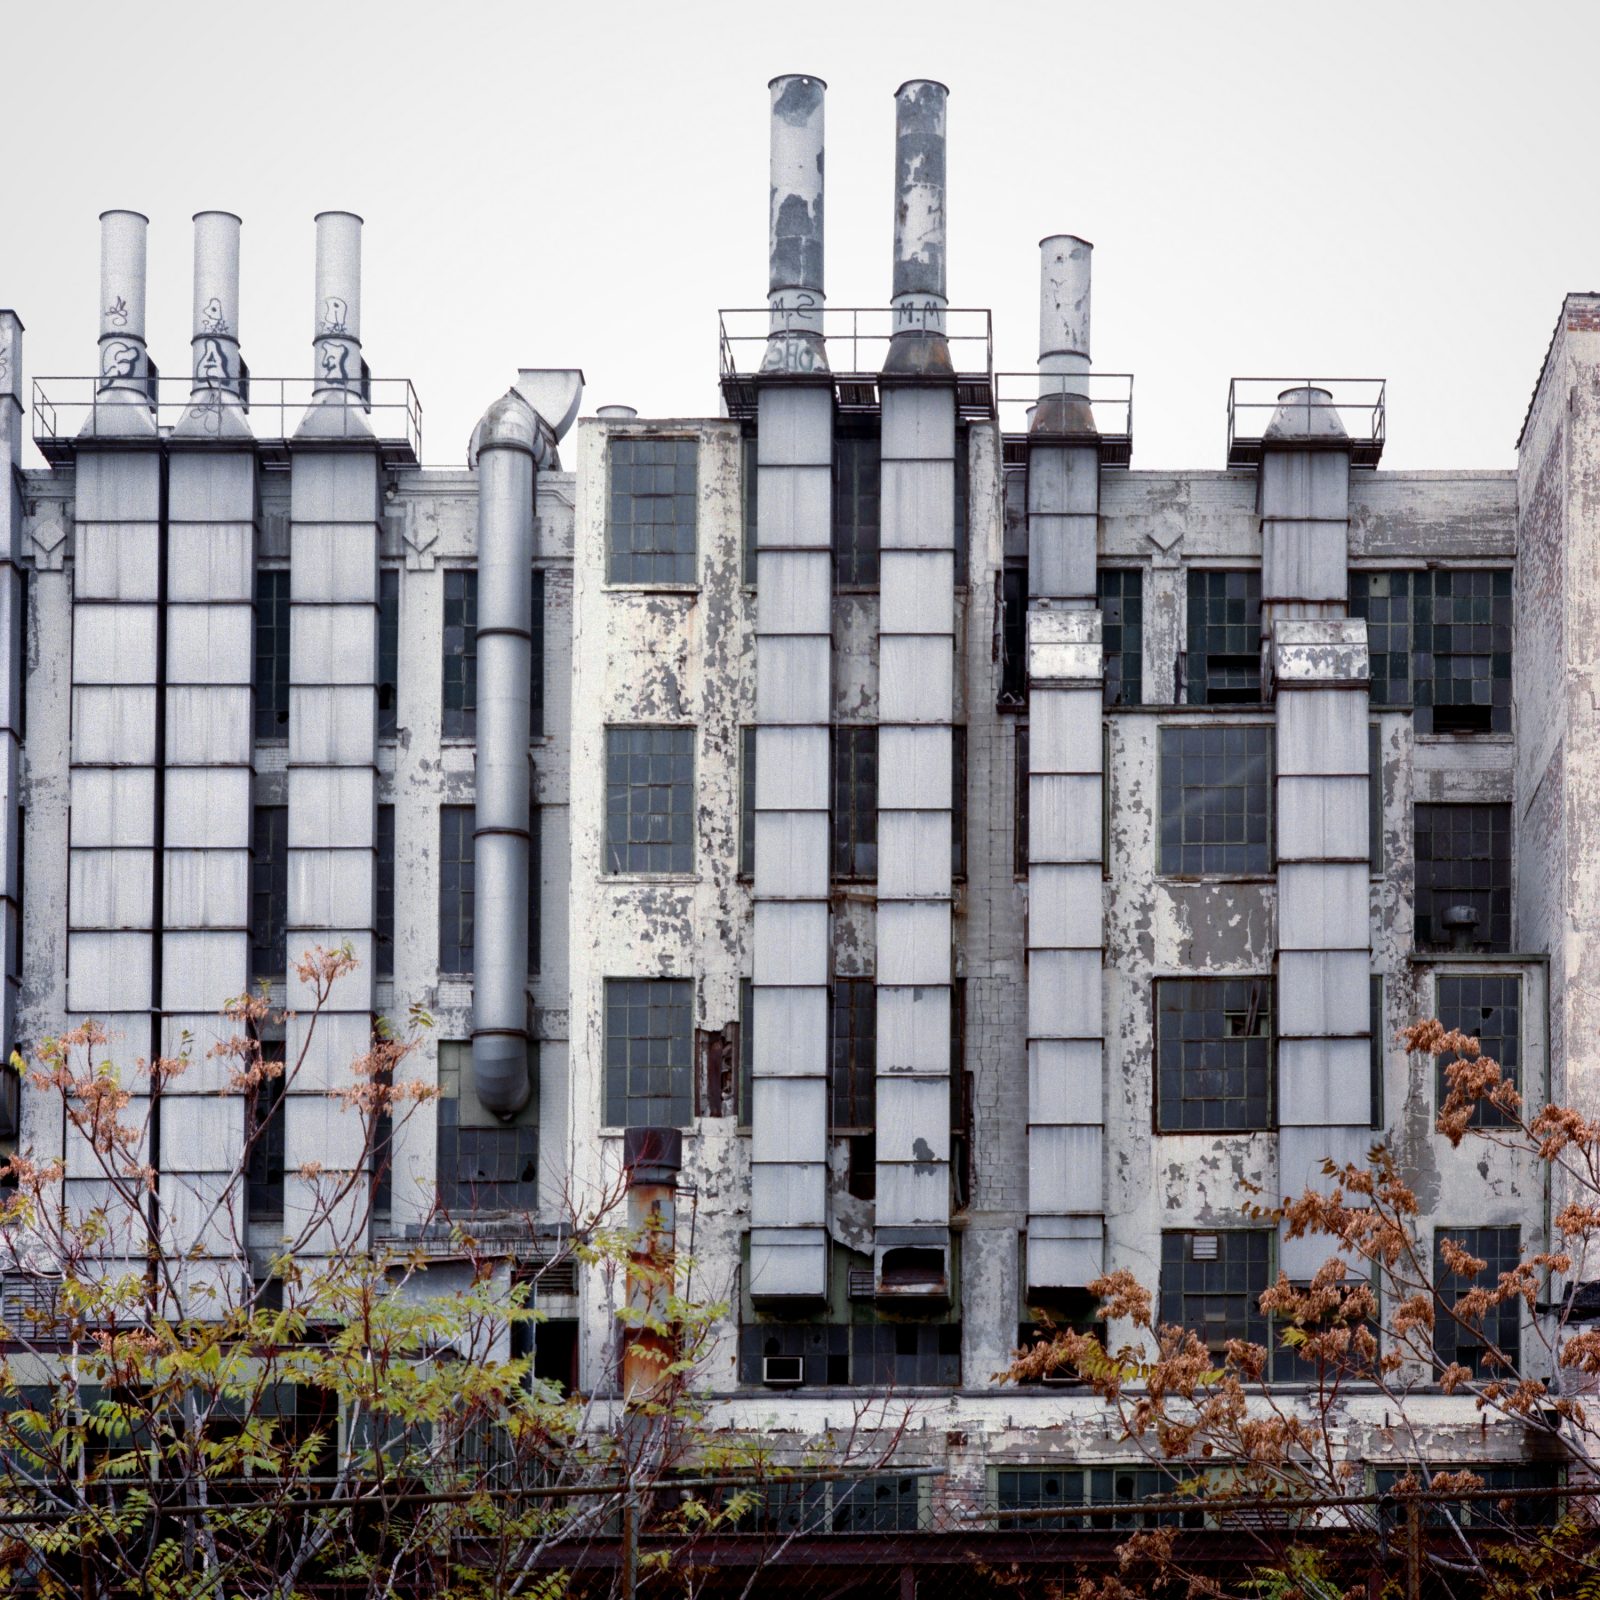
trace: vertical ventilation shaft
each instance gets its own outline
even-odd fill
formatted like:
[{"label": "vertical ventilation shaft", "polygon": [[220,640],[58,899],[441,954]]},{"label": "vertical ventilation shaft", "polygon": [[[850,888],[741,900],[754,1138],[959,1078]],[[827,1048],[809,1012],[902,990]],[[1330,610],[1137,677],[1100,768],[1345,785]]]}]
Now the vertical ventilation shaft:
[{"label": "vertical ventilation shaft", "polygon": [[314,326],[313,399],[299,430],[300,436],[364,438],[369,431],[365,415],[369,402],[367,371],[361,352],[361,217],[349,212],[327,211],[317,214]]},{"label": "vertical ventilation shaft", "polygon": [[893,337],[884,373],[953,377],[953,365],[946,336],[946,161],[948,88],[929,80],[912,80],[896,90],[894,251],[892,281]]},{"label": "vertical ventilation shaft", "polygon": [[827,1151],[828,977],[831,967],[829,888],[829,725],[831,714],[831,501],[833,394],[822,343],[824,84],[814,76],[790,75],[771,82],[770,294],[771,330],[758,390],[756,693],[756,837],[754,884],[752,1181],[750,1251],[750,1294],[763,1301],[818,1301],[827,1295]]},{"label": "vertical ventilation shaft", "polygon": [[173,431],[180,437],[248,440],[251,435],[244,409],[245,375],[239,344],[239,271],[241,220],[232,213],[208,210],[194,215],[193,317],[192,322],[192,387],[189,405]]},{"label": "vertical ventilation shaft", "polygon": [[145,342],[146,246],[148,219],[138,212],[116,209],[101,214],[101,256],[99,334],[99,372],[95,402],[82,433],[88,436],[155,437],[156,421],[152,398],[152,373]]}]

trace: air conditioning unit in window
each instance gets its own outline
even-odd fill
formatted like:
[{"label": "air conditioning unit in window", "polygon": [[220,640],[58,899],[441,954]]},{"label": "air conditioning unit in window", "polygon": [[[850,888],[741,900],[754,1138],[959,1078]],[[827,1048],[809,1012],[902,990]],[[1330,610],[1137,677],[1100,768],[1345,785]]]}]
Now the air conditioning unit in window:
[{"label": "air conditioning unit in window", "polygon": [[803,1358],[799,1356],[767,1356],[763,1358],[763,1383],[770,1387],[796,1387],[804,1383],[804,1369]]},{"label": "air conditioning unit in window", "polygon": [[1214,1261],[1218,1259],[1220,1242],[1216,1234],[1196,1234],[1191,1236],[1191,1259],[1197,1261]]},{"label": "air conditioning unit in window", "polygon": [[1061,1367],[1042,1374],[1041,1380],[1045,1385],[1062,1386],[1077,1384],[1081,1382],[1078,1374],[1070,1368]]},{"label": "air conditioning unit in window", "polygon": [[852,1268],[848,1271],[847,1294],[849,1301],[873,1301],[876,1295],[874,1272],[870,1266],[866,1268]]}]

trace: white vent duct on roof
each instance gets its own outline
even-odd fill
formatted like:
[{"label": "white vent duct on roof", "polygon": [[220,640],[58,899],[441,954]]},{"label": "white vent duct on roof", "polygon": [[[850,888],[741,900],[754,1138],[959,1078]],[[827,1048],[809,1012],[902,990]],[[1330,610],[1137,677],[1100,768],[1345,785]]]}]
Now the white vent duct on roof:
[{"label": "white vent duct on roof", "polygon": [[190,403],[174,430],[175,436],[248,439],[251,432],[243,409],[244,371],[239,342],[239,274],[241,218],[226,211],[204,211],[194,215],[193,317],[192,324],[192,386]]},{"label": "white vent duct on roof", "polygon": [[146,241],[149,219],[136,211],[116,209],[102,213],[98,377],[95,404],[82,432],[86,435],[153,436],[156,430],[151,395],[151,370],[145,340],[146,285]]}]

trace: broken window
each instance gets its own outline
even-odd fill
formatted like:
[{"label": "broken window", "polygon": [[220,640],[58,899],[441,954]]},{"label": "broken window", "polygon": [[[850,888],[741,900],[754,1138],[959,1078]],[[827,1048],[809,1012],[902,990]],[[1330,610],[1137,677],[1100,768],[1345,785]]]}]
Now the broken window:
[{"label": "broken window", "polygon": [[660,439],[640,437],[613,437],[609,443],[609,504],[607,581],[615,583],[644,584],[691,584],[696,581],[697,443],[694,439]]},{"label": "broken window", "polygon": [[1026,704],[1027,691],[1026,630],[1028,575],[1026,565],[1007,564],[1000,575],[1000,625],[1001,667],[998,703],[1000,707],[1017,707]]},{"label": "broken window", "polygon": [[[1520,1089],[1520,978],[1519,974],[1439,974],[1437,1019],[1448,1029],[1457,1030],[1479,1040],[1482,1056],[1491,1058],[1500,1066],[1503,1079]],[[1484,1099],[1477,1101],[1472,1119],[1475,1126],[1505,1126],[1509,1120],[1504,1112]],[[1437,1091],[1441,1107],[1449,1091],[1445,1069],[1457,1057],[1450,1053],[1437,1058]]]},{"label": "broken window", "polygon": [[740,822],[738,871],[741,876],[753,877],[755,865],[755,809],[757,730],[753,727],[743,727],[740,732]]},{"label": "broken window", "polygon": [[1510,733],[1513,624],[1512,574],[1506,569],[1436,569],[1427,571],[1354,572],[1351,576],[1350,613],[1367,621],[1374,706],[1413,707],[1416,733]]},{"label": "broken window", "polygon": [[[509,1124],[480,1107],[471,1087],[471,1043],[445,1040],[439,1044],[437,1123],[437,1190],[440,1207],[448,1213],[506,1211],[533,1212],[538,1206],[537,1173],[538,1148],[537,1097],[533,1096]],[[535,1047],[530,1046],[529,1069],[533,1072]]]},{"label": "broken window", "polygon": [[1160,979],[1156,981],[1157,1127],[1162,1132],[1214,1132],[1265,1129],[1271,1125],[1273,983],[1269,977]]},{"label": "broken window", "polygon": [[254,808],[251,865],[251,974],[254,979],[283,979],[287,972],[288,848],[288,806],[258,806]]},{"label": "broken window", "polygon": [[739,1076],[737,1106],[737,1125],[742,1128],[750,1128],[752,1120],[753,1092],[754,1021],[753,1008],[753,981],[748,978],[741,978],[739,989]]},{"label": "broken window", "polygon": [[[1457,1501],[1434,1500],[1419,1508],[1423,1527],[1445,1529],[1453,1526],[1478,1530],[1551,1526],[1561,1519],[1564,1500],[1556,1495],[1528,1494],[1529,1490],[1554,1489],[1562,1484],[1562,1469],[1555,1464],[1489,1465],[1481,1460],[1453,1465],[1431,1464],[1424,1468],[1377,1468],[1373,1487],[1380,1496],[1392,1496],[1398,1484],[1407,1477],[1414,1478],[1420,1488],[1427,1489],[1436,1475],[1469,1472],[1482,1481],[1483,1491]],[[1405,1522],[1405,1501],[1399,1497],[1379,1503],[1381,1525],[1392,1531]]]},{"label": "broken window", "polygon": [[376,812],[375,946],[375,975],[393,978],[395,967],[395,806],[379,805]]},{"label": "broken window", "polygon": [[877,434],[841,434],[833,444],[833,547],[836,585],[841,588],[872,587],[880,582],[881,445]]},{"label": "broken window", "polygon": [[1142,703],[1142,570],[1137,568],[1100,568],[1097,577],[1097,603],[1101,612],[1104,668],[1104,703],[1108,706],[1135,706]]},{"label": "broken window", "polygon": [[397,732],[397,690],[399,662],[400,604],[400,572],[397,568],[385,567],[379,571],[377,723],[379,738],[394,737]]},{"label": "broken window", "polygon": [[1261,700],[1260,645],[1261,578],[1259,570],[1222,571],[1191,569],[1188,574],[1187,649],[1185,658],[1186,700],[1192,705],[1254,703]]},{"label": "broken window", "polygon": [[474,738],[476,731],[476,688],[477,572],[469,569],[452,569],[445,572],[443,635],[443,735],[447,738]]},{"label": "broken window", "polygon": [[1220,1364],[1230,1338],[1265,1346],[1267,1342],[1267,1318],[1260,1308],[1260,1297],[1271,1284],[1270,1261],[1273,1236],[1269,1230],[1238,1229],[1209,1232],[1163,1231],[1160,1288],[1160,1321],[1195,1333]]},{"label": "broken window", "polygon": [[874,727],[837,727],[832,730],[832,842],[833,872],[835,877],[872,879],[877,876],[878,728]]},{"label": "broken window", "polygon": [[[247,1216],[252,1220],[283,1217],[284,1211],[285,1155],[284,1074],[281,1070],[277,1075],[264,1077],[254,1089],[250,1104],[252,1142],[246,1164]],[[284,1063],[285,1047],[283,1041],[262,1041],[260,1051],[263,1062]]]},{"label": "broken window", "polygon": [[1511,806],[1491,804],[1426,803],[1415,806],[1415,941],[1418,949],[1464,948],[1504,952],[1511,948]]},{"label": "broken window", "polygon": [[952,878],[958,881],[967,877],[967,728],[961,724],[952,727]]},{"label": "broken window", "polygon": [[290,704],[290,575],[287,570],[258,570],[254,614],[255,642],[255,737],[261,741],[287,738]]},{"label": "broken window", "polygon": [[876,1035],[876,983],[872,977],[836,977],[832,983],[830,1006],[830,1052],[829,1081],[830,1133],[868,1133],[875,1127]]},{"label": "broken window", "polygon": [[1164,726],[1160,731],[1161,832],[1158,871],[1170,875],[1266,875],[1271,869],[1270,836],[1272,729],[1266,726]]},{"label": "broken window", "polygon": [[693,868],[694,728],[609,728],[606,733],[607,795],[605,870],[611,873],[687,873]]},{"label": "broken window", "polygon": [[[1168,1471],[1158,1468],[1117,1467],[1085,1470],[1045,1467],[1003,1468],[995,1473],[995,1510],[1034,1513],[1062,1507],[1063,1516],[1000,1517],[998,1528],[1026,1531],[1074,1528],[1200,1527],[1205,1524],[1202,1509],[1140,1512],[1135,1508],[1143,1501],[1171,1499],[1189,1473],[1182,1469]],[[1128,1511],[1092,1518],[1070,1511],[1087,1506],[1128,1506]]]},{"label": "broken window", "polygon": [[[1520,1361],[1520,1323],[1523,1301],[1515,1295],[1501,1305],[1491,1307],[1479,1318],[1450,1310],[1472,1288],[1492,1290],[1498,1286],[1500,1275],[1513,1269],[1521,1259],[1519,1228],[1514,1226],[1435,1230],[1434,1289],[1441,1304],[1436,1313],[1433,1344],[1435,1359],[1442,1366],[1457,1363],[1479,1378],[1507,1377]],[[1486,1264],[1475,1276],[1458,1276],[1447,1266],[1444,1247],[1447,1240]],[[1491,1354],[1496,1347],[1510,1366],[1499,1364]]]},{"label": "broken window", "polygon": [[693,1062],[692,982],[684,979],[606,979],[605,984],[605,1122],[610,1126],[687,1126],[692,1118]]},{"label": "broken window", "polygon": [[473,972],[475,931],[474,902],[475,851],[474,846],[475,807],[448,804],[440,809],[439,971],[451,974],[467,974]]}]

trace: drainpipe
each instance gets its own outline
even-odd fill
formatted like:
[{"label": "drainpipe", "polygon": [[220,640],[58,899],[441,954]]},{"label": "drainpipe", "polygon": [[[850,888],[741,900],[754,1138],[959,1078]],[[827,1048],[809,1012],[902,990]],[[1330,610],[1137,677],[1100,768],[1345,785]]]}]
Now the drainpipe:
[{"label": "drainpipe", "polygon": [[146,245],[148,218],[134,211],[115,209],[101,213],[101,249],[99,373],[95,403],[83,430],[84,435],[155,437],[156,431],[154,408],[151,402],[152,372],[145,343]]},{"label": "drainpipe", "polygon": [[226,211],[207,211],[194,214],[194,235],[192,350],[192,387],[189,405],[173,431],[178,436],[247,440],[252,436],[244,411],[244,371],[239,344],[239,271],[241,218]]},{"label": "drainpipe", "polygon": [[893,270],[893,335],[884,373],[952,377],[954,369],[946,337],[946,146],[948,87],[932,80],[911,80],[896,90],[896,179]]}]

